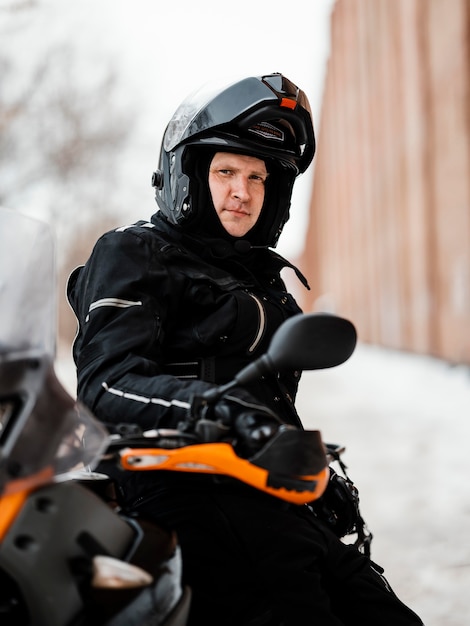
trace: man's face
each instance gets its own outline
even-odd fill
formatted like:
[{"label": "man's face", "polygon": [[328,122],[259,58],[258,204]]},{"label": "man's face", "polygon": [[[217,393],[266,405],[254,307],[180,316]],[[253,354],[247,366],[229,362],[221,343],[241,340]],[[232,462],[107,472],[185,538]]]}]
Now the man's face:
[{"label": "man's face", "polygon": [[268,175],[264,161],[255,157],[230,153],[218,152],[212,159],[209,170],[209,187],[215,209],[222,225],[229,234],[235,237],[243,237],[257,222],[263,205],[265,194],[265,186]]}]

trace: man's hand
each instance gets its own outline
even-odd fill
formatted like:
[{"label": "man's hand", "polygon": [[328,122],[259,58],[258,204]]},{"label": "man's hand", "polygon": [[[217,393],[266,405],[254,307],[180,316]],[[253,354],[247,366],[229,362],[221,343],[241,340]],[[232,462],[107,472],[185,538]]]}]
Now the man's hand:
[{"label": "man's hand", "polygon": [[206,410],[204,418],[196,424],[196,432],[204,433],[204,437],[217,435],[217,440],[232,438],[234,447],[238,455],[248,458],[257,453],[278,430],[282,423],[278,417],[269,409],[260,403],[250,394],[242,388],[234,388]]},{"label": "man's hand", "polygon": [[277,417],[273,417],[271,413],[264,413],[259,412],[255,413],[243,413],[236,417],[234,425],[234,430],[237,440],[235,444],[235,449],[238,454],[245,458],[249,458],[253,456],[278,432],[281,422]]}]

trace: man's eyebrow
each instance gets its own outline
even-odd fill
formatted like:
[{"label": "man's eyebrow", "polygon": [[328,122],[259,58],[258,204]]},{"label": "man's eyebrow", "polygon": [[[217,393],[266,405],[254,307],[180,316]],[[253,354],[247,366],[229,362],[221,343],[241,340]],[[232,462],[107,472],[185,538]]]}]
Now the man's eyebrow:
[{"label": "man's eyebrow", "polygon": [[[224,161],[219,162],[221,163],[217,163],[211,162],[209,170],[224,170],[239,171],[244,168],[230,162]],[[249,175],[252,176],[254,175],[262,177],[265,176],[269,176],[267,169],[262,170],[254,169],[250,171]]]}]

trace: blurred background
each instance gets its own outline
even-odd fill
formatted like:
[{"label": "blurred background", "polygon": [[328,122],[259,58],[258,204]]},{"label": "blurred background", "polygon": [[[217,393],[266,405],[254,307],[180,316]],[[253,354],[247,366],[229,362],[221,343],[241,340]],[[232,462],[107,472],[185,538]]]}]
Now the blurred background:
[{"label": "blurred background", "polygon": [[470,535],[469,445],[470,427],[470,0],[291,0],[239,0],[235,3],[139,0],[0,0],[0,205],[50,222],[57,236],[59,371],[73,394],[74,384],[70,350],[76,325],[64,297],[67,274],[86,259],[99,234],[110,228],[148,217],[157,209],[149,179],[158,162],[160,143],[166,125],[182,98],[205,82],[220,77],[282,72],[308,94],[312,107],[318,147],[312,168],[297,182],[290,219],[277,250],[299,265],[310,281],[311,291],[300,290],[289,274],[285,277],[305,311],[332,311],[354,321],[361,343],[351,361],[332,372],[305,373],[298,400],[306,425],[346,444],[352,475],[361,490],[365,517],[373,527],[376,559],[384,565],[398,594],[420,613],[427,626],[466,626],[470,617]]},{"label": "blurred background", "polygon": [[323,98],[319,145],[302,265],[313,278],[314,289],[304,304],[314,306],[316,301],[354,317],[363,341],[435,356],[457,363],[470,363],[470,171],[469,115],[470,5],[468,0],[338,0],[335,4],[331,26],[331,50]]}]

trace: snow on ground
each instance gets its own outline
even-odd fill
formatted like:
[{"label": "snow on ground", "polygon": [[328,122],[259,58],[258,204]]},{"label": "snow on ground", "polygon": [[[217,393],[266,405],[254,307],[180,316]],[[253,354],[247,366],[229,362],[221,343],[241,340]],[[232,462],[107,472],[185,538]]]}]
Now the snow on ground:
[{"label": "snow on ground", "polygon": [[360,345],[348,362],[336,369],[304,373],[297,405],[306,427],[320,429],[325,441],[342,443],[347,447],[343,457],[360,493],[362,513],[373,535],[372,558],[384,567],[388,578],[398,595],[420,615],[427,626],[467,626],[470,622],[470,490],[468,486],[470,475],[470,367],[453,367],[434,359]]},{"label": "snow on ground", "polygon": [[[344,444],[347,448],[343,458],[360,493],[362,513],[373,535],[372,558],[384,567],[388,579],[400,597],[420,615],[426,626],[467,626],[470,622],[470,458],[470,368],[462,366],[452,367],[441,361],[360,344],[348,362],[334,369],[304,373],[297,402],[298,410],[307,429],[320,429],[325,441]],[[74,373],[68,352],[58,358],[57,373],[69,391],[74,394]]]}]

